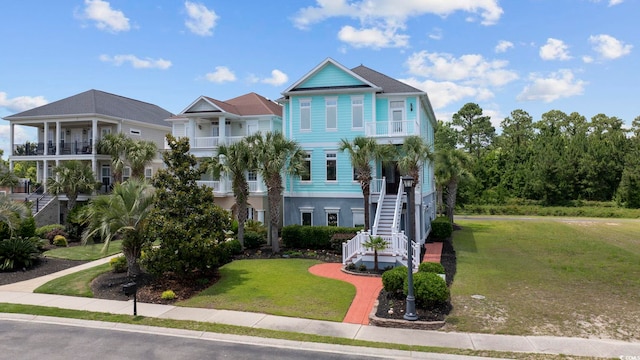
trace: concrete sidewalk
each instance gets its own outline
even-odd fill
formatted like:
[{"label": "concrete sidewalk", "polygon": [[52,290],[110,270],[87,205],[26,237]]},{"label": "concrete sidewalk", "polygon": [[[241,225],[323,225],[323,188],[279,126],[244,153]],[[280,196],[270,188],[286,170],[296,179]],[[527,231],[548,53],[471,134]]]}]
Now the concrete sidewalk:
[{"label": "concrete sidewalk", "polygon": [[[543,336],[518,336],[415,330],[378,327],[358,324],[342,323],[234,311],[180,307],[169,305],[138,303],[136,308],[139,316],[218,323],[256,328],[312,334],[378,342],[478,350],[491,350],[502,351],[615,358],[622,356],[640,356],[640,342],[627,342],[614,340],[574,338]],[[86,264],[38,279],[0,286],[0,303],[7,303],[33,305],[118,314],[133,314],[133,301],[119,301],[32,293],[33,289],[52,278],[61,276],[110,261],[106,258]],[[16,317],[10,314],[0,314],[0,319]],[[26,318],[38,318],[33,315]]]}]

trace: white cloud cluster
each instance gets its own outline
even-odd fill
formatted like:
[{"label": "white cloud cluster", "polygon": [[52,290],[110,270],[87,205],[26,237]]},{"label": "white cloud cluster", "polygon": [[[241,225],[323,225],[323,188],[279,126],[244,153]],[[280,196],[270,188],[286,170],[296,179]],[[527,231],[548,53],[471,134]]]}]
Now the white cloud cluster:
[{"label": "white cloud cluster", "polygon": [[496,46],[494,50],[497,53],[503,53],[507,51],[509,49],[514,47],[514,45],[512,42],[504,40],[501,40]]},{"label": "white cloud cluster", "polygon": [[7,93],[5,92],[0,92],[0,106],[12,112],[20,112],[24,111],[47,104],[49,102],[42,96],[37,96],[33,97],[27,96],[21,96],[12,98],[8,98]]},{"label": "white cloud cluster", "polygon": [[103,54],[99,57],[101,61],[111,63],[117,66],[119,66],[125,63],[130,63],[133,68],[140,69],[151,69],[155,68],[164,70],[169,68],[172,66],[172,62],[168,60],[160,59],[153,59],[149,58],[141,59],[134,55],[128,54],[119,55],[111,56]]},{"label": "white cloud cluster", "polygon": [[283,72],[277,69],[273,69],[271,73],[271,77],[263,79],[260,81],[263,83],[269,84],[275,86],[279,86],[285,84],[289,79],[287,75]]},{"label": "white cloud cluster", "polygon": [[539,53],[540,57],[544,60],[560,60],[565,61],[571,59],[568,50],[568,46],[561,40],[552,38],[548,38],[547,43],[540,48]]},{"label": "white cloud cluster", "polygon": [[359,1],[339,0],[316,0],[316,5],[300,9],[293,19],[294,25],[301,29],[307,29],[312,25],[334,17],[346,17],[360,20],[360,29],[348,25],[343,26],[338,35],[339,39],[350,44],[355,47],[371,47],[377,49],[387,47],[408,47],[409,36],[401,33],[405,28],[406,20],[410,17],[415,17],[427,14],[434,14],[444,17],[455,12],[462,11],[478,15],[482,18],[481,23],[485,25],[491,25],[496,23],[504,13],[497,0],[466,0],[444,1],[426,1],[364,0]]},{"label": "white cloud cluster", "polygon": [[589,36],[589,41],[593,46],[594,51],[596,51],[602,58],[610,60],[619,58],[630,53],[633,46],[625,43],[609,35],[604,34]]},{"label": "white cloud cluster", "polygon": [[129,20],[122,11],[112,9],[109,2],[101,0],[84,0],[85,7],[81,17],[97,22],[96,23],[96,27],[102,30],[113,32],[128,31],[130,28]]},{"label": "white cloud cluster", "polygon": [[[609,0],[608,3],[608,5],[609,7],[621,4],[625,0]],[[601,0],[591,0],[594,2],[601,2]]]},{"label": "white cloud cluster", "polygon": [[572,71],[567,69],[563,69],[552,73],[545,77],[534,73],[530,75],[529,79],[532,83],[526,86],[521,93],[517,96],[517,100],[522,101],[538,101],[551,102],[558,99],[582,94],[587,83],[582,80],[576,79]]},{"label": "white cloud cluster", "polygon": [[207,74],[205,76],[206,79],[211,82],[221,84],[227,82],[232,82],[236,81],[236,76],[228,67],[224,66],[216,66],[215,71]]},{"label": "white cloud cluster", "polygon": [[210,10],[203,4],[186,1],[185,4],[185,8],[187,12],[188,18],[185,22],[185,26],[193,33],[202,36],[210,36],[213,34],[212,29],[214,28],[219,17],[214,10]]}]

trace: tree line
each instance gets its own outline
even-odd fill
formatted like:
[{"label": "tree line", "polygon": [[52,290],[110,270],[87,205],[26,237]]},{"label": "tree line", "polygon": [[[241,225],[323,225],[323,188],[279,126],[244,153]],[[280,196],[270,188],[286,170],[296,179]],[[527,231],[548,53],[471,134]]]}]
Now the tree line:
[{"label": "tree line", "polygon": [[[576,112],[568,114],[558,110],[547,111],[537,121],[523,109],[514,110],[501,123],[502,133],[498,135],[480,106],[474,103],[466,103],[453,117],[451,122],[438,121],[435,144],[437,153],[457,153],[460,160],[454,164],[461,167],[458,172],[459,178],[458,203],[493,204],[504,204],[510,199],[516,198],[536,201],[543,205],[567,206],[576,201],[615,201],[620,206],[631,208],[640,208],[640,116],[634,119],[630,128],[625,128],[623,119],[602,114],[595,115],[590,119]],[[444,166],[436,161],[436,178]]]}]

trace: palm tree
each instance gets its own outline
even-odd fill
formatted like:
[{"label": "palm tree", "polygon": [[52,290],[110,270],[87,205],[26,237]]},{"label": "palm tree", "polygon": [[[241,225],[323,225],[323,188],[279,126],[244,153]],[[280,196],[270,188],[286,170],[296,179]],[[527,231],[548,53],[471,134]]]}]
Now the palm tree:
[{"label": "palm tree", "polygon": [[131,168],[131,176],[140,179],[144,179],[144,174],[145,166],[149,164],[155,157],[157,152],[157,147],[155,143],[150,141],[137,140],[139,141],[130,141],[125,152],[125,157]]},{"label": "palm tree", "polygon": [[355,170],[357,181],[360,183],[364,199],[365,232],[369,230],[370,222],[369,200],[370,194],[370,186],[372,178],[372,173],[371,162],[391,158],[395,152],[391,146],[378,144],[375,139],[362,136],[357,136],[351,141],[345,139],[341,139],[339,148],[342,152],[347,151],[350,157],[350,162]]},{"label": "palm tree", "polygon": [[368,240],[362,244],[365,248],[369,248],[374,250],[374,271],[379,271],[378,262],[378,251],[386,249],[388,245],[387,241],[383,239],[383,238],[379,236],[374,237],[370,235]]},{"label": "palm tree", "polygon": [[9,231],[10,236],[12,236],[15,230],[20,224],[22,220],[27,218],[30,214],[30,210],[26,207],[24,203],[14,201],[8,196],[0,195],[0,223],[5,223]]},{"label": "palm tree", "polygon": [[64,161],[64,162],[52,170],[56,178],[48,178],[48,188],[50,192],[56,195],[63,193],[67,195],[68,201],[67,208],[70,210],[75,206],[77,198],[80,193],[90,192],[99,188],[101,184],[95,180],[95,176],[89,165],[77,160]]},{"label": "palm tree", "polygon": [[442,193],[445,186],[447,191],[447,200],[446,213],[451,223],[453,223],[454,211],[456,200],[458,184],[462,180],[472,176],[468,169],[470,165],[470,158],[468,154],[459,149],[444,149],[436,152],[436,165],[435,170],[436,182],[439,188],[438,198],[442,201]]},{"label": "palm tree", "polygon": [[244,248],[244,226],[247,219],[247,201],[249,194],[249,187],[245,173],[254,168],[254,159],[246,141],[242,141],[229,145],[220,145],[218,149],[218,155],[209,159],[207,166],[213,170],[217,178],[221,172],[227,174],[232,178],[232,187],[235,199],[236,214],[238,222],[238,239]]},{"label": "palm tree", "polygon": [[83,244],[97,235],[103,239],[104,243],[103,251],[107,250],[112,240],[122,238],[122,250],[128,265],[128,274],[131,278],[141,273],[139,261],[142,249],[145,244],[145,235],[147,224],[147,218],[153,206],[154,187],[144,180],[132,178],[123,183],[116,184],[112,193],[94,198],[84,210],[83,215],[88,226],[83,233],[82,240]]},{"label": "palm tree", "polygon": [[0,186],[12,187],[18,185],[19,181],[18,177],[17,177],[13,171],[11,171],[9,167],[2,158],[1,160],[2,152],[0,149]]},{"label": "palm tree", "polygon": [[122,182],[122,177],[124,165],[124,156],[131,140],[122,133],[118,133],[116,134],[107,134],[98,142],[98,151],[101,153],[107,154],[111,156],[111,170],[113,175],[114,183],[118,183]]},{"label": "palm tree", "polygon": [[414,135],[406,138],[399,150],[398,168],[407,175],[413,177],[415,184],[420,184],[420,171],[423,165],[427,161],[433,161],[434,156],[430,146],[426,143],[424,139],[419,136]]},{"label": "palm tree", "polygon": [[281,132],[268,132],[264,135],[259,132],[246,138],[248,148],[254,155],[258,166],[258,170],[266,184],[270,219],[270,228],[269,235],[272,246],[272,251],[276,253],[279,252],[278,228],[280,216],[280,209],[283,187],[283,182],[282,175],[283,171],[290,175],[299,176],[305,173],[306,169],[304,161],[306,154],[296,141],[287,139]]}]

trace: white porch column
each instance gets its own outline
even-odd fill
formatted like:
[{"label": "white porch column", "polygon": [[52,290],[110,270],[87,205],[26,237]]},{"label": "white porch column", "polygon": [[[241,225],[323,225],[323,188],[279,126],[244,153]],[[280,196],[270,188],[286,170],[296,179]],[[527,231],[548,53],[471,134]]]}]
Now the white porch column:
[{"label": "white porch column", "polygon": [[[91,147],[92,155],[97,155],[97,151],[98,133],[98,127],[97,120],[93,118],[92,123],[92,130],[91,128],[92,134],[92,143]],[[94,174],[95,172],[95,167],[94,160],[92,160],[92,166],[94,169]]]},{"label": "white porch column", "polygon": [[226,144],[228,145],[226,137],[227,137],[226,130],[226,118],[224,117],[220,117],[219,120],[219,133],[220,143]]},{"label": "white porch column", "polygon": [[61,145],[60,136],[61,132],[60,123],[59,121],[56,121],[56,131],[54,139],[55,139],[56,143],[56,155],[60,155],[61,151]]},{"label": "white porch column", "polygon": [[10,151],[9,149],[10,153],[6,155],[9,157],[14,155],[15,144],[14,143],[14,138],[15,124],[11,123],[10,126]]},{"label": "white porch column", "polygon": [[265,210],[256,210],[257,212],[257,220],[262,223],[265,224]]},{"label": "white porch column", "polygon": [[48,190],[48,186],[47,181],[50,175],[48,172],[48,161],[46,160],[43,161],[42,179],[41,183],[43,184],[43,188],[44,192],[47,192]]},{"label": "white porch column", "polygon": [[195,136],[196,138],[195,132],[196,126],[196,122],[194,118],[189,118],[187,133],[186,131],[185,135],[189,137],[190,147],[194,149],[195,141]]},{"label": "white porch column", "polygon": [[43,136],[44,148],[44,155],[49,155],[49,122],[45,121],[44,124],[44,132]]}]

